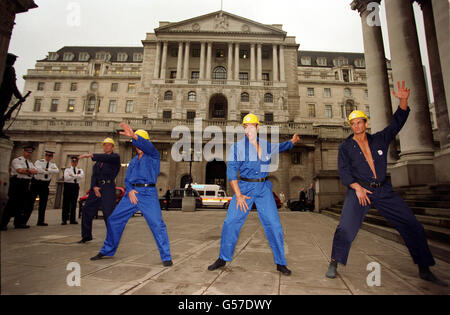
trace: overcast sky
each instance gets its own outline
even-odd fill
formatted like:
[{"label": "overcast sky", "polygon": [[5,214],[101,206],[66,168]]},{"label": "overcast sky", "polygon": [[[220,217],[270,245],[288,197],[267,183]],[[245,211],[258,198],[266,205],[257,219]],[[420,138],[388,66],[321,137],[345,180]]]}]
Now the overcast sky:
[{"label": "overcast sky", "polygon": [[[176,22],[220,10],[222,0],[34,0],[39,7],[28,12],[17,15],[10,45],[9,51],[20,56],[15,65],[19,89],[23,89],[23,77],[28,69],[34,68],[36,60],[45,58],[49,51],[55,51],[65,46],[140,46],[147,32],[152,32],[158,25],[160,21]],[[364,52],[360,15],[350,9],[351,0],[223,0],[223,10],[265,24],[282,24],[289,36],[295,36],[301,50],[312,50],[354,52]],[[381,7],[381,18],[387,58],[390,58],[384,6]],[[419,39],[424,43],[423,20],[420,10],[415,3],[416,20],[419,32]],[[422,46],[422,53],[425,57],[423,61],[428,66],[426,48]],[[79,24],[74,17],[79,8]]]}]

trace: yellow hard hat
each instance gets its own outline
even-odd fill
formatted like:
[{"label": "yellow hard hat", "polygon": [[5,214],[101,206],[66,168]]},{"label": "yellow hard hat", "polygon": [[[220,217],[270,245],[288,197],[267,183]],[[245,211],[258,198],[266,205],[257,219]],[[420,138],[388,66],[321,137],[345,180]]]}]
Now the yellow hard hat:
[{"label": "yellow hard hat", "polygon": [[243,120],[243,124],[257,124],[259,125],[260,123],[257,116],[253,114],[249,114],[245,116]]},{"label": "yellow hard hat", "polygon": [[134,133],[137,135],[138,135],[147,140],[151,140],[150,139],[148,132],[144,130],[140,129],[141,130],[138,130]]},{"label": "yellow hard hat", "polygon": [[111,138],[107,138],[102,142],[102,146],[103,145],[107,143],[109,143],[113,145],[114,147],[115,145],[115,143],[113,139]]},{"label": "yellow hard hat", "polygon": [[358,118],[362,118],[366,120],[367,122],[369,119],[368,117],[363,111],[359,110],[355,110],[349,115],[348,122],[350,125],[351,120]]}]

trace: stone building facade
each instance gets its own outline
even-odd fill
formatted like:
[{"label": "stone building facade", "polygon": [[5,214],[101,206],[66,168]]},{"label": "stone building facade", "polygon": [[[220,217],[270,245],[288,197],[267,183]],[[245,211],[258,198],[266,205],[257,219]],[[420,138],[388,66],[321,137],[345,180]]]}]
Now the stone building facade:
[{"label": "stone building facade", "polygon": [[[127,164],[134,154],[130,143],[118,135],[121,120],[130,123],[133,128],[147,129],[161,156],[161,173],[156,186],[163,194],[168,186],[180,187],[189,181],[189,171],[191,166],[193,181],[199,183],[219,183],[231,191],[226,179],[226,165],[223,156],[211,161],[187,162],[175,162],[171,155],[172,145],[178,140],[170,137],[175,126],[186,126],[193,131],[195,119],[202,118],[202,128],[213,127],[225,130],[226,126],[239,126],[244,115],[250,112],[255,113],[265,125],[280,127],[280,141],[289,140],[296,131],[303,139],[291,152],[281,154],[278,170],[270,175],[276,193],[285,192],[288,197],[296,198],[300,188],[314,181],[321,173],[330,174],[336,179],[338,146],[350,133],[345,117],[354,109],[360,109],[372,114],[370,103],[364,54],[299,50],[296,38],[288,35],[280,25],[266,25],[225,12],[221,11],[175,23],[160,22],[160,27],[147,34],[140,47],[64,47],[41,60],[25,76],[25,91],[32,91],[16,120],[8,132],[15,144],[14,156],[18,155],[24,142],[32,142],[38,147],[34,157],[38,160],[46,149],[56,150],[56,163],[63,168],[69,166],[69,156],[89,152],[101,152],[101,141],[108,136],[116,140],[123,165],[118,181],[122,186]],[[83,159],[80,164],[90,179],[92,162]],[[392,86],[390,63],[384,60],[388,85]],[[85,181],[83,189],[88,189],[89,180]]]}]

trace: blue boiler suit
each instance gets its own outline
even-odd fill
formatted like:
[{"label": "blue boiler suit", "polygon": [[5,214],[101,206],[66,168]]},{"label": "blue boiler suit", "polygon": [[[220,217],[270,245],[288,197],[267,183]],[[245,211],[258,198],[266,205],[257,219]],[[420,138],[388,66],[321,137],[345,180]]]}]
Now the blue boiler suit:
[{"label": "blue boiler suit", "polygon": [[[284,246],[283,229],[281,225],[277,207],[272,192],[272,183],[268,180],[264,182],[248,182],[239,180],[239,187],[242,194],[252,199],[246,200],[249,209],[246,213],[236,208],[237,203],[236,198],[236,194],[231,200],[223,227],[221,241],[220,258],[225,261],[231,261],[234,253],[241,229],[254,203],[256,204],[258,215],[263,226],[267,238],[272,249],[275,263],[280,265],[287,266],[284,250]],[[268,177],[269,173],[269,166],[271,163],[271,157],[279,153],[292,149],[293,145],[291,141],[278,144],[274,144],[258,139],[260,145],[262,150],[261,159],[259,158],[256,147],[250,143],[246,136],[245,139],[234,144],[231,148],[228,159],[227,170],[227,176],[229,181],[238,180],[238,171],[241,178],[252,179],[260,179]]]},{"label": "blue boiler suit", "polygon": [[[389,145],[406,122],[410,109],[404,110],[399,107],[394,115],[391,124],[380,132],[373,135],[367,134],[370,149],[373,157],[377,178],[376,180],[365,157],[357,142],[353,138],[352,134],[339,146],[338,163],[339,172],[342,183],[349,187],[346,196],[339,224],[334,235],[332,254],[332,259],[346,266],[351,244],[359,231],[365,216],[372,205],[395,227],[402,236],[415,264],[426,266],[433,266],[435,262],[428,247],[423,227],[417,220],[412,211],[408,206],[393,189],[391,184],[386,181],[387,158]],[[374,194],[367,194],[372,204],[364,207],[360,205],[355,190],[348,186],[358,181],[365,188],[369,190]],[[380,183],[382,187],[371,188],[366,184],[373,182]]]},{"label": "blue boiler suit", "polygon": [[[116,200],[116,190],[115,179],[121,168],[120,158],[119,154],[113,153],[109,154],[94,154],[92,159],[95,163],[93,167],[93,173],[91,179],[91,190],[82,211],[82,238],[92,238],[92,226],[93,220],[101,206],[105,223],[105,225],[114,208]],[[93,187],[97,187],[101,188],[100,193],[102,194],[100,198],[96,196]],[[101,181],[110,182],[102,184]]]},{"label": "blue boiler suit", "polygon": [[[157,189],[154,187],[134,187],[133,184],[156,184],[157,178],[160,172],[160,154],[151,142],[139,136],[137,140],[132,140],[133,145],[145,152],[139,161],[139,155],[132,159],[129,164],[125,180],[126,191],[125,195],[117,206],[108,220],[107,227],[107,234],[106,239],[100,253],[105,256],[114,256],[118,246],[125,227],[129,219],[139,210],[141,211],[154,236],[162,261],[171,261],[171,256],[169,242],[166,226],[162,218],[161,210],[158,197]],[[131,190],[135,190],[139,193],[136,196],[138,200],[137,205],[132,204],[129,198],[128,194]]]}]

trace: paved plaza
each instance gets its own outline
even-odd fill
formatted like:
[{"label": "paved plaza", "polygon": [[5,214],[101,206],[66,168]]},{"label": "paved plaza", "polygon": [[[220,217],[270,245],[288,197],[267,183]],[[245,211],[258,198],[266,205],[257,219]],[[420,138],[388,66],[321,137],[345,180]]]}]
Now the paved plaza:
[{"label": "paved plaza", "polygon": [[[128,222],[118,251],[115,257],[92,262],[89,258],[97,254],[103,243],[106,229],[103,220],[94,220],[94,240],[87,244],[76,244],[80,237],[80,225],[60,226],[60,210],[49,210],[46,217],[50,227],[35,227],[37,211],[31,217],[32,228],[25,230],[15,230],[11,228],[6,232],[1,232],[1,294],[54,294],[63,295],[96,294],[175,295],[179,294],[196,295],[260,295],[335,294],[341,295],[362,294],[450,294],[450,288],[443,288],[419,279],[417,270],[404,246],[377,236],[362,229],[353,245],[348,266],[339,268],[340,273],[337,279],[327,279],[324,275],[328,267],[333,235],[338,222],[318,213],[279,212],[284,229],[286,253],[289,266],[293,273],[290,277],[281,276],[275,269],[272,254],[256,212],[252,212],[242,230],[233,261],[223,269],[212,272],[207,271],[207,266],[218,258],[222,225],[226,215],[226,211],[198,211],[194,213],[185,213],[177,211],[163,212],[164,219],[168,227],[174,266],[169,268],[163,267],[152,235],[143,217],[135,216]],[[370,272],[366,270],[370,262],[378,262],[381,267],[381,287],[368,287],[366,280]],[[69,287],[65,280],[72,271],[65,270],[70,262],[77,262],[81,267],[81,286]],[[437,266],[432,268],[436,275],[450,283],[450,264],[437,259]]]}]

